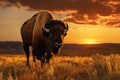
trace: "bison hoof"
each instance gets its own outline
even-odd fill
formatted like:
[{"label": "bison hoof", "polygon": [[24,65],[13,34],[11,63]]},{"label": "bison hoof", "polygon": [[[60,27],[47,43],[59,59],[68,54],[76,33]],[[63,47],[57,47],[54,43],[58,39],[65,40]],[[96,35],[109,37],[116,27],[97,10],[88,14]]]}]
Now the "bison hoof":
[{"label": "bison hoof", "polygon": [[36,62],[36,59],[34,57],[33,62]]},{"label": "bison hoof", "polygon": [[41,63],[41,68],[44,69],[48,67],[48,64],[46,63]]},{"label": "bison hoof", "polygon": [[41,63],[45,63],[47,61],[45,57],[42,57],[41,59]]},{"label": "bison hoof", "polygon": [[30,64],[25,64],[28,66],[26,67],[31,67]]}]

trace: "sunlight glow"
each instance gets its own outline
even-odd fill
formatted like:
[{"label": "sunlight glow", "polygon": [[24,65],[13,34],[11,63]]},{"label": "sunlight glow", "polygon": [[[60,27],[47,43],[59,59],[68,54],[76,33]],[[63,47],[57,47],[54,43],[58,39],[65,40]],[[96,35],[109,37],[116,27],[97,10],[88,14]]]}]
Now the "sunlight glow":
[{"label": "sunlight glow", "polygon": [[95,39],[90,39],[92,38],[88,39],[83,39],[83,44],[98,44],[98,41]]}]

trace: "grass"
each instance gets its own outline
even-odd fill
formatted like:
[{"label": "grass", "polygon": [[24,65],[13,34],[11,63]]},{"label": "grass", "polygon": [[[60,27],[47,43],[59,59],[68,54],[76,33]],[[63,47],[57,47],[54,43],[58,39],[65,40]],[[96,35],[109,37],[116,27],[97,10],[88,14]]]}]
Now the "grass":
[{"label": "grass", "polygon": [[32,60],[32,58],[30,58],[30,61],[31,67],[27,67],[26,64],[26,59],[25,55],[2,55],[1,53],[0,58],[0,80],[120,80],[120,55],[118,54],[112,54],[108,56],[105,56],[98,54],[88,57],[64,57],[66,56],[55,57],[51,60],[50,65],[45,64],[43,68],[41,68],[40,63],[38,60],[35,64]]}]

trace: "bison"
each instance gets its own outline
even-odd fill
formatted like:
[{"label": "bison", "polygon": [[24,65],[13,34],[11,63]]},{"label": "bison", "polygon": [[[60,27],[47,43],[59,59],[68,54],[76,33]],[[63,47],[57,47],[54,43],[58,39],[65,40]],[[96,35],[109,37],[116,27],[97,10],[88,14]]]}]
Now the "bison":
[{"label": "bison", "polygon": [[41,11],[36,14],[32,16],[33,17],[29,19],[25,22],[24,23],[21,28],[21,34],[23,42],[23,48],[26,54],[27,64],[29,66],[30,66],[29,61],[29,55],[30,57],[29,49],[30,45],[32,48],[33,61],[35,62],[36,60],[37,59],[41,61],[41,66],[44,63],[49,63],[49,62],[53,55],[58,54],[63,44],[63,40],[67,33],[68,29],[68,25],[66,22],[66,25],[63,21],[57,20],[55,20],[52,14],[48,11]]}]

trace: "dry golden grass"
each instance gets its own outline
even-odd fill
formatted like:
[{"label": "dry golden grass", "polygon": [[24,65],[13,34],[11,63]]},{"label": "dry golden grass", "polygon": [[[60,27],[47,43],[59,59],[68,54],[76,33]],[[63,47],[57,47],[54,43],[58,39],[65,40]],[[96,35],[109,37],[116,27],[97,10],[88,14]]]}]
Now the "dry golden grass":
[{"label": "dry golden grass", "polygon": [[50,65],[45,64],[43,68],[40,67],[40,63],[38,60],[35,64],[32,60],[32,57],[30,60],[31,67],[27,67],[26,64],[26,60],[25,55],[0,55],[0,80],[120,80],[120,55],[116,54],[117,55],[113,54],[108,56],[105,56],[97,54],[98,55],[96,55],[89,57],[55,57],[51,60]]}]

